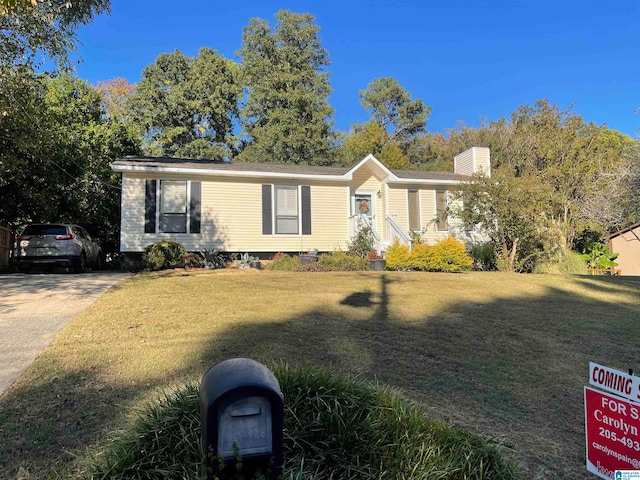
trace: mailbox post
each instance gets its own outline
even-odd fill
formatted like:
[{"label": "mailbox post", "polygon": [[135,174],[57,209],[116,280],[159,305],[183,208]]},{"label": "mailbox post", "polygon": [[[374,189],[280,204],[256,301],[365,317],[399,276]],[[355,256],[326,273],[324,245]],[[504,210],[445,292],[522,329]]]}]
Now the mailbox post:
[{"label": "mailbox post", "polygon": [[218,462],[211,462],[210,453],[230,464],[235,462],[235,449],[243,456],[243,464],[267,467],[272,459],[271,478],[276,478],[282,473],[283,455],[283,397],[277,378],[269,369],[257,361],[246,358],[233,358],[221,362],[211,367],[203,376],[200,387],[200,406],[202,433],[202,447],[206,466],[216,471],[218,467]]}]

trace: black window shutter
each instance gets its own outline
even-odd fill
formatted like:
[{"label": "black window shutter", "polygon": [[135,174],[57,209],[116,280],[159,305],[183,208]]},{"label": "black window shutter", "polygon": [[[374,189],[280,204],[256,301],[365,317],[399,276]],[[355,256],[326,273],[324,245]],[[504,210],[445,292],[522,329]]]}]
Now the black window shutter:
[{"label": "black window shutter", "polygon": [[272,190],[271,185],[262,185],[262,232],[264,235],[268,234],[272,234],[272,200],[271,202]]},{"label": "black window shutter", "polygon": [[302,202],[301,200],[302,226],[302,235],[311,235],[311,207],[310,186],[302,186],[301,188]]},{"label": "black window shutter", "polygon": [[155,233],[156,231],[156,180],[147,180],[145,182],[145,222],[144,233]]},{"label": "black window shutter", "polygon": [[201,182],[197,182],[191,181],[190,198],[190,205],[189,209],[190,225],[190,233],[200,233],[201,227]]}]

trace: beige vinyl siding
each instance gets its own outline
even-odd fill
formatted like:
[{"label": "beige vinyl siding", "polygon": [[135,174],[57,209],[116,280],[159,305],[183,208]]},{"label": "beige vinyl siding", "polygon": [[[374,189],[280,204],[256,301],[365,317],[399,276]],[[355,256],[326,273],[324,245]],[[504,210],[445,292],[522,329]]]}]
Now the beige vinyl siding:
[{"label": "beige vinyl siding", "polygon": [[490,166],[490,149],[486,147],[474,147],[475,161],[475,172],[482,172],[488,175],[491,173]]},{"label": "beige vinyl siding", "polygon": [[480,172],[490,175],[490,149],[486,147],[473,147],[453,157],[454,159],[454,172],[463,175],[471,175],[475,173]]},{"label": "beige vinyl siding", "polygon": [[403,229],[408,232],[409,231],[407,193],[407,189],[403,187],[387,185],[388,191],[388,209],[389,215],[395,216],[396,220]]},{"label": "beige vinyl siding", "polygon": [[[418,190],[420,210],[420,222],[424,240],[429,244],[433,244],[442,239],[447,238],[450,232],[438,232],[436,228],[436,190],[449,190],[449,187],[427,187],[416,185],[408,185],[406,186],[389,186],[389,215],[395,215],[398,222],[405,231],[409,232],[409,225],[408,190]],[[449,222],[453,220],[450,217]]]},{"label": "beige vinyl siding", "polygon": [[453,157],[454,159],[454,173],[462,175],[472,175],[474,172],[474,160],[473,147]]},{"label": "beige vinyl siding", "polygon": [[[201,213],[201,234],[144,234],[145,178],[152,178],[147,175],[124,175],[123,184],[123,205],[121,250],[125,252],[142,251],[146,245],[168,238],[177,240],[189,251],[198,251],[214,247],[229,251],[253,252],[290,251],[306,251],[316,248],[322,251],[346,249],[348,240],[348,187],[346,183],[332,182],[293,181],[289,180],[275,182],[282,185],[309,185],[311,194],[312,235],[262,235],[262,184],[274,184],[273,179],[241,179],[202,177],[189,177],[189,180],[202,182]],[[159,176],[155,179],[167,179]]]}]

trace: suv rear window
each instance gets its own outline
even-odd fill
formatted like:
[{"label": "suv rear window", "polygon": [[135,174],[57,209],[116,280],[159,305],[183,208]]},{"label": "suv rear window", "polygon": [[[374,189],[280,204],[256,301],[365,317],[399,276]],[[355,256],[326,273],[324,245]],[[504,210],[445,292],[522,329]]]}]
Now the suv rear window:
[{"label": "suv rear window", "polygon": [[24,230],[21,235],[24,236],[31,236],[54,235],[67,235],[67,230],[66,226],[62,225],[29,225]]}]

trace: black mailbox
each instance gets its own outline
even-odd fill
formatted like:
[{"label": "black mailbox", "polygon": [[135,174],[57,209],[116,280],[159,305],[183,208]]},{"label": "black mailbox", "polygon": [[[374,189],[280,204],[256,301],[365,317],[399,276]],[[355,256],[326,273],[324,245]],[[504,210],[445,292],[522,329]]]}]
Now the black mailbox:
[{"label": "black mailbox", "polygon": [[283,397],[277,378],[269,369],[257,361],[246,358],[233,358],[221,362],[211,367],[204,375],[200,387],[200,402],[202,434],[202,445],[206,466],[217,470],[218,462],[211,461],[210,453],[232,464],[235,459],[235,448],[242,455],[243,465],[262,462],[265,466],[273,459],[271,467],[271,475],[273,479],[281,474],[283,461]]}]

